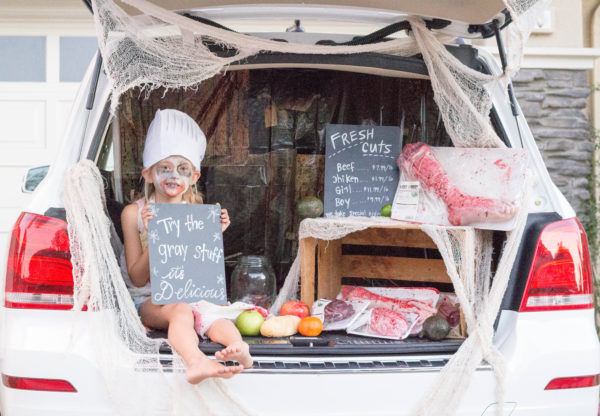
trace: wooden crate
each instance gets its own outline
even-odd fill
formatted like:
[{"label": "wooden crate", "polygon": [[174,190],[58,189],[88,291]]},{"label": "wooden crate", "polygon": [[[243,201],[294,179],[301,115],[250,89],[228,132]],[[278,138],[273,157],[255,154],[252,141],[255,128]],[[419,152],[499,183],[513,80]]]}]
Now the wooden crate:
[{"label": "wooden crate", "polygon": [[[342,255],[342,245],[361,245],[424,248],[437,249],[436,245],[428,235],[415,226],[404,224],[396,225],[374,226],[362,231],[355,232],[337,240],[320,240],[313,238],[305,238],[300,241],[302,255],[301,260],[301,300],[311,306],[315,299],[315,290],[317,298],[333,298],[340,292],[342,277],[380,278],[387,279],[445,283],[451,283],[443,260],[435,259],[358,255]],[[318,275],[318,284],[315,288],[315,270]]]}]

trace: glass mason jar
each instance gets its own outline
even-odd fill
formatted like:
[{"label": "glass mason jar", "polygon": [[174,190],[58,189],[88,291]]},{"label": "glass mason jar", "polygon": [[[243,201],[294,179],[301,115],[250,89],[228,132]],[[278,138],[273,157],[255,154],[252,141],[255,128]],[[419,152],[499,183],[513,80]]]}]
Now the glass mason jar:
[{"label": "glass mason jar", "polygon": [[276,293],[276,281],[275,274],[268,259],[262,256],[241,256],[238,261],[236,266],[232,273],[231,280],[231,297],[232,302],[239,301],[257,305],[268,309],[274,301]]}]

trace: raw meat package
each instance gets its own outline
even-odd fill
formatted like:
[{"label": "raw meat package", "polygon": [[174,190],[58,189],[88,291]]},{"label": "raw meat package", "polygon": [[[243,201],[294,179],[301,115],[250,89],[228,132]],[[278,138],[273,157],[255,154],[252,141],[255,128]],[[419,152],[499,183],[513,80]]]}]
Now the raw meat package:
[{"label": "raw meat package", "polygon": [[437,306],[438,310],[437,315],[444,317],[448,322],[451,328],[450,332],[446,338],[464,338],[465,336],[464,332],[466,329],[460,325],[461,323],[460,303],[457,297],[454,293],[440,293],[440,294]]},{"label": "raw meat package", "polygon": [[437,305],[438,312],[436,313],[446,319],[451,327],[454,327],[460,324],[460,304],[456,295],[449,293],[441,293]]},{"label": "raw meat package", "polygon": [[484,229],[502,230],[506,231],[514,228],[516,217],[521,199],[528,161],[527,153],[522,149],[473,148],[432,147],[419,142],[406,145],[397,162],[401,171],[401,176],[394,199],[391,217],[398,220],[442,225],[469,226]]},{"label": "raw meat package", "polygon": [[358,300],[365,300],[370,302],[368,309],[380,308],[387,309],[406,315],[411,313],[417,315],[411,330],[411,334],[417,334],[421,331],[423,322],[430,316],[436,314],[437,310],[436,306],[439,298],[439,290],[432,288],[367,288],[355,286],[342,286],[341,290],[337,297],[338,299],[351,301]]},{"label": "raw meat package", "polygon": [[342,330],[348,329],[360,314],[366,310],[370,302],[357,300],[351,301],[347,301],[336,299],[319,299],[312,304],[311,315],[319,318],[323,323],[323,331]]},{"label": "raw meat package", "polygon": [[401,313],[389,309],[378,307],[364,311],[346,331],[350,334],[388,339],[401,340],[407,338],[412,332],[417,321],[418,315],[414,313]]}]

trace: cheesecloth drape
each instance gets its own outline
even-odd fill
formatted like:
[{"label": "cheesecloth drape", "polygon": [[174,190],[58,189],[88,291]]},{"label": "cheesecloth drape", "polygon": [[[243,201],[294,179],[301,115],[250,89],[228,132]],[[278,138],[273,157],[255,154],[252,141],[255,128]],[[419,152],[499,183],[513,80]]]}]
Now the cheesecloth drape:
[{"label": "cheesecloth drape", "polygon": [[[150,91],[156,88],[192,88],[236,61],[264,51],[317,54],[375,52],[408,56],[421,53],[427,66],[437,104],[451,139],[456,147],[498,147],[504,145],[490,127],[488,115],[492,102],[488,92],[491,84],[506,81],[518,69],[523,43],[531,29],[537,9],[542,5],[535,0],[504,0],[514,21],[505,32],[509,61],[507,72],[497,76],[481,74],[466,67],[450,54],[444,45],[448,38],[428,30],[420,17],[408,17],[412,30],[410,36],[370,45],[352,46],[324,46],[292,44],[260,39],[202,24],[156,6],[144,0],[122,0],[144,13],[141,17],[131,18],[111,0],[93,0],[93,7],[100,47],[112,95],[112,111],[117,108],[121,94],[135,86]],[[64,194],[73,263],[75,311],[87,303],[86,319],[76,319],[73,328],[73,341],[90,336],[95,337],[94,353],[107,390],[120,414],[208,414],[255,414],[232,394],[223,380],[207,380],[196,386],[190,386],[184,381],[182,359],[175,353],[172,363],[161,363],[160,347],[168,343],[165,339],[149,339],[141,324],[123,281],[116,261],[115,252],[121,249],[104,208],[102,179],[92,162],[82,162],[72,168],[67,177]],[[503,401],[503,372],[502,357],[492,343],[493,327],[525,224],[528,204],[524,199],[515,230],[508,233],[498,269],[492,279],[490,268],[491,251],[490,232],[461,227],[421,226],[439,248],[465,314],[469,336],[447,365],[413,414],[418,415],[451,415],[460,403],[476,367],[484,358],[493,368],[497,378],[499,410]],[[380,219],[348,218],[306,220],[300,224],[300,237],[311,236],[327,241],[387,220]],[[275,306],[296,295],[300,261],[296,258]],[[218,56],[209,50],[204,40],[237,51],[235,56]],[[164,377],[169,373],[175,373],[175,377]],[[526,185],[525,199],[529,193]]]}]

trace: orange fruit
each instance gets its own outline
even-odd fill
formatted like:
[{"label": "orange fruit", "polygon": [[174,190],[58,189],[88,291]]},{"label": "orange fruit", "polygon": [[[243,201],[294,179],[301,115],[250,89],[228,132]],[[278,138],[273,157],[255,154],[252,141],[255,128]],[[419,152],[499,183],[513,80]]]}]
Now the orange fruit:
[{"label": "orange fruit", "polygon": [[298,327],[298,331],[301,335],[308,336],[318,336],[322,331],[323,327],[323,323],[319,318],[315,317],[305,317],[299,322]]}]

